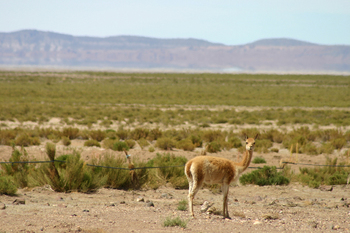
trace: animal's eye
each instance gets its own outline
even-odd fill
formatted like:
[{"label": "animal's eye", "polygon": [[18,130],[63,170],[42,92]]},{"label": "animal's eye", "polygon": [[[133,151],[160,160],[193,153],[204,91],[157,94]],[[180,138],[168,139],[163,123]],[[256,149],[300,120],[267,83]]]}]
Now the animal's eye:
[{"label": "animal's eye", "polygon": [[245,143],[248,144],[248,142]]}]

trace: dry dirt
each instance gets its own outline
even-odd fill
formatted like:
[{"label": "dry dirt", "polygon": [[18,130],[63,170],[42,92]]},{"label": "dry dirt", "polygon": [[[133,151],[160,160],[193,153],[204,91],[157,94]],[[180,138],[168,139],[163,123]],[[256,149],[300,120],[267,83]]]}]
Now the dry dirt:
[{"label": "dry dirt", "polygon": [[[208,200],[218,210],[222,210],[222,195],[206,189],[200,190],[195,199],[195,211],[196,219],[190,218],[188,212],[177,210],[178,202],[187,198],[187,190],[177,190],[171,187],[165,186],[155,190],[147,190],[127,191],[111,189],[101,189],[96,193],[89,194],[75,193],[58,193],[51,190],[49,186],[18,190],[17,196],[0,195],[0,233],[5,232],[172,232],[176,231],[199,232],[327,232],[331,231],[344,232],[350,232],[350,185],[346,186],[323,187],[319,189],[314,189],[294,183],[287,186],[267,186],[261,187],[253,185],[241,186],[231,186],[229,196],[229,212],[232,219],[223,220],[221,216],[200,212],[201,203]],[[75,149],[80,150],[83,159],[88,160],[106,152],[104,149],[83,147],[84,140],[72,140],[71,146],[66,147],[57,142],[57,155],[63,154]],[[281,159],[291,156],[288,150],[282,149],[278,144],[273,146],[280,149],[279,153],[271,153],[261,154],[254,152],[253,157],[257,156],[264,157],[269,165],[278,165]],[[129,152],[135,157],[142,160],[147,160],[154,157],[157,152],[164,153],[163,151],[148,152],[147,148],[142,149],[137,146]],[[41,145],[26,148],[30,157],[40,160],[47,160],[44,152],[45,140]],[[311,156],[300,154],[297,159],[302,163],[324,164],[326,160],[325,155]],[[179,227],[164,227],[163,222],[168,217],[174,218],[178,216],[187,222],[187,227],[183,229]],[[241,155],[236,149],[225,151],[212,155],[228,158],[234,160],[239,160]],[[184,156],[189,159],[199,154],[202,149],[198,149],[192,152],[185,152],[181,150],[174,150],[169,153]],[[0,161],[8,160],[11,154],[11,146],[0,146]],[[336,152],[331,157],[340,157],[341,152]],[[154,206],[147,206],[147,201],[153,202]],[[292,165],[293,170],[298,171],[298,166]],[[18,204],[20,199],[26,204]],[[140,196],[144,201],[137,201]],[[109,151],[116,154],[122,153]]]}]

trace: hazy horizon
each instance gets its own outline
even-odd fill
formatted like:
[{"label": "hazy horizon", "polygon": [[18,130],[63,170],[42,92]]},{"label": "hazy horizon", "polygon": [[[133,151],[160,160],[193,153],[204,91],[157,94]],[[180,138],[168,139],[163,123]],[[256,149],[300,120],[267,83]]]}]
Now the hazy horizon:
[{"label": "hazy horizon", "polygon": [[285,38],[325,45],[350,45],[350,30],[346,30],[350,22],[350,1],[344,0],[322,1],[310,0],[306,1],[296,0],[288,0],[284,1],[272,0],[260,1],[256,0],[238,1],[219,0],[215,1],[187,1],[181,0],[174,2],[167,2],[158,0],[123,2],[108,1],[98,2],[89,0],[57,1],[34,0],[30,1],[12,0],[14,1],[0,1],[0,32],[8,33],[28,29],[52,32],[77,36],[104,37],[128,35],[163,39],[190,38],[204,40],[214,43],[221,43],[227,45],[237,45],[251,43],[262,39]]}]

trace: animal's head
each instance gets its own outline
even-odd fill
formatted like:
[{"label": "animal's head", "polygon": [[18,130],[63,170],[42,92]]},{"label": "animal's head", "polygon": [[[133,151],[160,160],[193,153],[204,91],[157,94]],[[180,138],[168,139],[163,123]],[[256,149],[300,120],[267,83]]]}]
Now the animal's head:
[{"label": "animal's head", "polygon": [[248,138],[246,135],[246,150],[251,151],[253,151],[255,146],[255,141],[258,137],[259,134],[258,134],[253,138]]}]

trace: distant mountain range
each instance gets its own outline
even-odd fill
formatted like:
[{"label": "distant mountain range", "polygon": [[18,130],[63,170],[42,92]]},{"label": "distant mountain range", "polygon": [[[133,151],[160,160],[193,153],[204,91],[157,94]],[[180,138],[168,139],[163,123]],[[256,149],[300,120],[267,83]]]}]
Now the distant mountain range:
[{"label": "distant mountain range", "polygon": [[148,69],[148,68],[209,70],[218,71],[287,72],[350,72],[350,45],[320,45],[307,42],[284,38],[276,39],[265,39],[244,45],[230,46],[197,39],[162,39],[134,36],[116,36],[103,38],[75,36],[34,30],[23,30],[10,33],[0,33],[0,65],[4,66],[8,65],[15,66],[25,65],[46,66],[110,68]]}]

